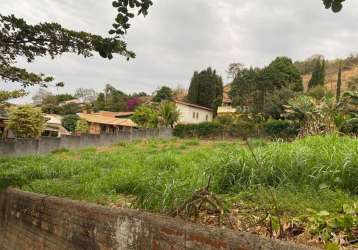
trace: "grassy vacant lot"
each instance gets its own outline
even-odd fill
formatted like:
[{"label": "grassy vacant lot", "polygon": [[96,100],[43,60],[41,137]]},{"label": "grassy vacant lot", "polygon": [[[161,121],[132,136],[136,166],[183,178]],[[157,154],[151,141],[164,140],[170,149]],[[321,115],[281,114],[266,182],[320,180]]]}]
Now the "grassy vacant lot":
[{"label": "grassy vacant lot", "polygon": [[[88,149],[76,151],[58,151],[50,155],[12,158],[3,156],[0,160],[1,175],[23,176],[31,184],[25,185],[21,189],[40,193],[99,203],[112,206],[122,206],[129,203],[134,207],[162,213],[167,213],[181,204],[192,195],[194,191],[205,186],[212,175],[210,190],[216,193],[222,199],[229,214],[235,220],[234,224],[238,229],[277,236],[273,231],[279,231],[281,226],[285,233],[281,237],[298,239],[304,235],[305,242],[312,236],[333,242],[340,232],[349,236],[344,238],[351,240],[357,236],[358,172],[358,140],[347,137],[332,136],[312,137],[290,143],[278,142],[268,143],[261,141],[251,141],[258,163],[242,141],[218,141],[178,140],[180,139],[141,141],[121,144],[108,148]],[[199,218],[200,222],[214,224],[210,214]],[[305,233],[301,234],[303,228]]]}]

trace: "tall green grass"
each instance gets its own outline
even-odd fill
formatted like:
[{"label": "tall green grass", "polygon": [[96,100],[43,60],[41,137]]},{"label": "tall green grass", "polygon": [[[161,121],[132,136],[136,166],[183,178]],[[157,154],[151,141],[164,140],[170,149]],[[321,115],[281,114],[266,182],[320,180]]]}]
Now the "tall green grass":
[{"label": "tall green grass", "polygon": [[[174,140],[170,141],[154,140],[145,144],[138,142],[134,144],[117,145],[107,152],[98,152],[94,149],[56,153],[45,156],[19,157],[19,158],[4,157],[0,159],[0,170],[2,175],[17,174],[29,180],[35,192],[77,199],[99,202],[116,199],[119,193],[137,196],[136,207],[157,211],[168,211],[190,197],[194,191],[207,183],[209,176],[212,176],[212,190],[220,194],[237,196],[250,192],[257,201],[264,200],[264,190],[274,189],[283,197],[294,197],[290,194],[313,194],[299,196],[303,204],[314,204],[318,197],[324,197],[318,193],[333,193],[342,198],[341,203],[351,200],[357,200],[358,188],[358,141],[351,138],[333,135],[310,137],[290,143],[276,142],[257,146],[253,149],[259,164],[256,163],[250,150],[238,142],[203,143],[199,141]],[[31,191],[29,185],[22,188]],[[336,197],[334,194],[326,197]],[[246,199],[250,196],[241,196]]]}]

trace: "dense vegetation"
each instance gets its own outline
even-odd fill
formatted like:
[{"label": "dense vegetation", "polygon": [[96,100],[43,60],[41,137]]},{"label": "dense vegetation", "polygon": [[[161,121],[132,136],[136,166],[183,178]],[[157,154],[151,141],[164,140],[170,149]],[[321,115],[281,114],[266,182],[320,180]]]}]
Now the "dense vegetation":
[{"label": "dense vegetation", "polygon": [[221,105],[223,98],[223,82],[222,77],[217,74],[215,70],[209,68],[200,72],[195,71],[190,83],[187,99],[189,102],[195,104],[209,108],[213,108],[215,113],[217,107]]},{"label": "dense vegetation", "polygon": [[203,142],[174,139],[170,141],[156,140],[129,144],[125,143],[109,148],[74,151],[59,151],[47,156],[13,157],[1,157],[1,177],[11,176],[25,179],[30,184],[22,186],[23,189],[45,194],[97,202],[107,204],[116,203],[122,195],[132,195],[135,199],[130,202],[136,207],[165,213],[176,207],[192,195],[195,190],[206,185],[208,178],[212,176],[211,188],[215,193],[220,194],[228,203],[228,207],[235,206],[233,201],[247,205],[248,213],[260,211],[270,212],[272,208],[271,192],[274,192],[282,218],[286,217],[290,220],[299,216],[308,215],[307,207],[318,211],[324,210],[333,215],[338,214],[343,205],[349,206],[358,201],[358,140],[333,135],[309,137],[290,143],[253,141],[249,142],[256,156],[256,161],[249,149],[241,142]]}]

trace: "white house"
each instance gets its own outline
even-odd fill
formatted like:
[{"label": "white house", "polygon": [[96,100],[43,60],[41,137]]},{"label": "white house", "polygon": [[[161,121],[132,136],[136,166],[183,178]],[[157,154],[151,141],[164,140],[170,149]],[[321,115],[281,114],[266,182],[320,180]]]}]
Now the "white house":
[{"label": "white house", "polygon": [[195,124],[205,122],[209,122],[213,121],[213,113],[212,109],[193,104],[177,100],[176,102],[175,100],[176,106],[180,112],[180,117],[178,123],[181,124]]}]

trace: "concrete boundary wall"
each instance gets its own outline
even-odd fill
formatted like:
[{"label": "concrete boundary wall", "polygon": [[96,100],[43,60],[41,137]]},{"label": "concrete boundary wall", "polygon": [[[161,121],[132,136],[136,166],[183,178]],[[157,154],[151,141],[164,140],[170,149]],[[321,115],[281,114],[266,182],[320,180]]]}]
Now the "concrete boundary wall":
[{"label": "concrete boundary wall", "polygon": [[66,249],[73,250],[109,249],[128,250],[134,249],[171,250],[193,249],[198,250],[207,249],[211,250],[215,249],[260,250],[298,250],[311,249],[304,246],[262,238],[256,235],[217,228],[209,227],[188,223],[181,220],[134,210],[120,209],[112,209],[96,205],[19,191],[14,189],[9,189],[0,194],[0,250],[25,250],[29,249],[58,250]]},{"label": "concrete boundary wall", "polygon": [[55,150],[64,149],[74,149],[90,147],[107,146],[122,142],[148,138],[170,138],[172,135],[172,129],[149,129],[147,130],[134,130],[132,133],[128,132],[121,132],[116,135],[111,135],[107,134],[97,135],[86,134],[79,136],[62,136],[61,138],[43,137],[37,140],[35,139],[16,139],[0,141],[0,155],[8,155],[19,156],[24,155],[47,154]]}]

